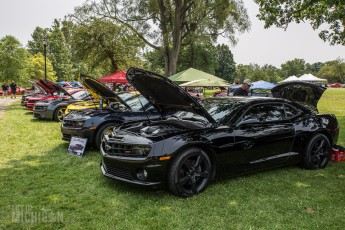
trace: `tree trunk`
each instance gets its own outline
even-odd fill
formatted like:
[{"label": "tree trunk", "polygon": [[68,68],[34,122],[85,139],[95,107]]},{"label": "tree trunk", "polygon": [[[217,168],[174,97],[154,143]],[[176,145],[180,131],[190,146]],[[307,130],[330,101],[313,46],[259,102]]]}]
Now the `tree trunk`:
[{"label": "tree trunk", "polygon": [[[167,14],[166,6],[164,1],[160,1],[161,26],[163,38],[163,52],[165,60],[165,76],[168,77],[176,73],[177,63],[181,45],[181,38],[182,40],[181,31],[181,27],[182,21],[181,14],[182,10],[183,2],[182,0],[175,0],[175,13],[174,18],[169,17]],[[168,25],[173,26],[172,34],[169,36],[168,28],[167,30]],[[173,38],[172,39],[172,44],[170,44],[169,37]]]}]

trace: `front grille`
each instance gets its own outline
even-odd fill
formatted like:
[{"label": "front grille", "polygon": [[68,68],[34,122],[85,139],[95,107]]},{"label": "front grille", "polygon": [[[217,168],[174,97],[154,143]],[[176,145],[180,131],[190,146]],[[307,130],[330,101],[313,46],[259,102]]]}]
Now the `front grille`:
[{"label": "front grille", "polygon": [[36,100],[28,100],[27,104],[28,103],[34,103],[38,101]]},{"label": "front grille", "polygon": [[35,105],[34,109],[36,110],[43,111],[47,110],[47,106],[45,106]]},{"label": "front grille", "polygon": [[128,170],[124,169],[120,169],[108,164],[105,164],[103,163],[104,168],[107,174],[109,174],[113,176],[129,180],[133,180],[133,178],[131,174]]}]

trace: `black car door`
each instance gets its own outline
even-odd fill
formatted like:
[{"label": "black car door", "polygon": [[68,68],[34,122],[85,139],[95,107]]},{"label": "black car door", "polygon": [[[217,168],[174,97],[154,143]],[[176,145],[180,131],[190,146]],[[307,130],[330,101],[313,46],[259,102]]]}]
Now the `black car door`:
[{"label": "black car door", "polygon": [[209,133],[206,139],[211,140],[213,147],[217,152],[217,174],[233,174],[244,173],[263,168],[278,165],[287,160],[294,141],[295,131],[292,123],[287,117],[285,108],[282,103],[269,103],[271,104],[260,103],[249,107],[240,115],[236,121],[226,126],[217,127],[213,132]]},{"label": "black car door", "polygon": [[248,109],[233,128],[234,142],[233,149],[228,157],[237,159],[233,159],[240,168],[245,167],[254,168],[280,164],[287,160],[294,141],[295,133],[293,125],[286,117],[283,104],[279,103],[272,104],[261,104],[255,105]]}]

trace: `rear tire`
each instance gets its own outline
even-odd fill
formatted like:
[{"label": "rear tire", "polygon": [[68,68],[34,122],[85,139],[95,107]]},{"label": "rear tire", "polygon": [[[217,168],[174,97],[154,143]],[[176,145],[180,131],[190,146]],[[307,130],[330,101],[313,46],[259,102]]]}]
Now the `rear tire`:
[{"label": "rear tire", "polygon": [[304,158],[303,165],[306,169],[320,169],[325,168],[328,163],[330,159],[331,145],[329,139],[323,134],[317,134],[313,136],[312,136],[307,145],[307,146]]},{"label": "rear tire", "polygon": [[102,125],[98,130],[95,136],[95,145],[97,149],[100,149],[100,147],[102,140],[103,139],[105,134],[110,134],[115,126],[118,124],[114,123],[108,123],[103,125]]},{"label": "rear tire", "polygon": [[203,150],[199,148],[194,147],[185,150],[175,158],[172,164],[168,173],[168,182],[169,190],[174,194],[178,196],[185,197],[189,197],[200,193],[205,190],[209,183],[211,179],[212,175],[212,168],[210,159],[207,154]]}]

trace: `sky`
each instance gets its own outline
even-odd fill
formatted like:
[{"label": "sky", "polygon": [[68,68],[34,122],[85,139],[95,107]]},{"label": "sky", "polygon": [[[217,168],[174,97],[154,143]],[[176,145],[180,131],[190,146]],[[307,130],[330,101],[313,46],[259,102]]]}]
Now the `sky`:
[{"label": "sky", "polygon": [[[228,44],[234,56],[235,64],[248,64],[253,63],[261,65],[269,64],[278,67],[285,62],[296,58],[303,59],[308,63],[323,62],[333,60],[340,58],[345,59],[345,46],[332,46],[327,43],[322,41],[318,36],[318,32],[313,30],[308,23],[300,24],[290,24],[286,31],[273,27],[268,29],[264,29],[264,23],[257,19],[258,7],[252,0],[243,0],[252,24],[251,31],[238,35],[238,42],[236,47],[226,43],[226,40],[219,40],[223,43]],[[31,35],[36,27],[48,28],[52,26],[53,20],[57,18],[62,18],[69,13],[73,13],[74,7],[81,5],[86,0],[0,0],[0,39],[7,35],[11,35],[15,37],[25,46],[30,39],[31,41]]]}]

